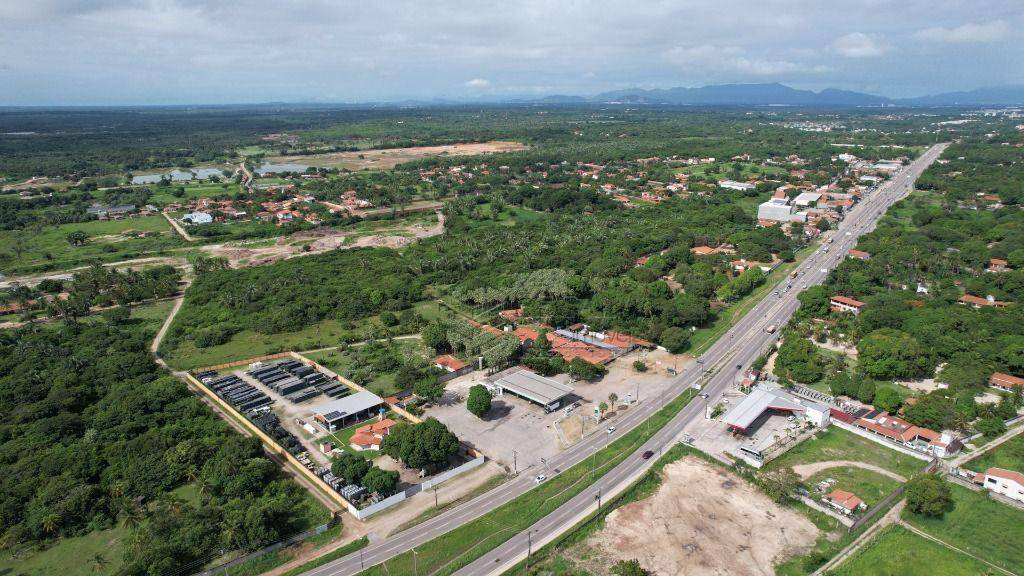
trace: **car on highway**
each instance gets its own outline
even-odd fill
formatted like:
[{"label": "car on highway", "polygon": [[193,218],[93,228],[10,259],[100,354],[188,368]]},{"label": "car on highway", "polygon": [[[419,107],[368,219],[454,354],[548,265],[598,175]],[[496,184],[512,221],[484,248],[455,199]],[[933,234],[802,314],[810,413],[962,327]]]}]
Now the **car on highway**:
[{"label": "car on highway", "polygon": [[546,475],[542,474],[537,476],[536,476],[534,480],[536,484],[539,484],[543,482],[547,479]]},{"label": "car on highway", "polygon": [[615,432],[616,431],[616,427],[615,426],[611,426],[607,428],[607,434],[611,434]]},{"label": "car on highway", "polygon": [[654,454],[654,452],[650,450],[646,450],[642,455],[642,459],[647,460],[651,458]]}]

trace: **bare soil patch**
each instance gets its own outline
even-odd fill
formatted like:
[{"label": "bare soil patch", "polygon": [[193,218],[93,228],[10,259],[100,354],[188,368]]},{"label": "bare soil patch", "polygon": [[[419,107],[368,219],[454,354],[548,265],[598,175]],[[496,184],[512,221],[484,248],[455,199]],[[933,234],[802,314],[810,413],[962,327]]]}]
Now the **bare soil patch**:
[{"label": "bare soil patch", "polygon": [[372,150],[289,156],[277,156],[268,158],[269,162],[288,162],[325,167],[342,168],[355,171],[366,169],[390,169],[399,164],[429,157],[444,156],[465,156],[526,150],[527,146],[521,143],[512,141],[489,141],[487,142],[415,147],[380,150]]},{"label": "bare soil patch", "polygon": [[665,466],[663,483],[655,495],[644,500],[627,504],[609,514],[602,530],[586,543],[598,555],[587,562],[587,569],[602,574],[616,561],[637,558],[642,566],[659,575],[772,575],[774,564],[794,554],[804,553],[813,546],[819,531],[809,520],[794,510],[778,505],[743,479],[694,457],[687,457]]}]

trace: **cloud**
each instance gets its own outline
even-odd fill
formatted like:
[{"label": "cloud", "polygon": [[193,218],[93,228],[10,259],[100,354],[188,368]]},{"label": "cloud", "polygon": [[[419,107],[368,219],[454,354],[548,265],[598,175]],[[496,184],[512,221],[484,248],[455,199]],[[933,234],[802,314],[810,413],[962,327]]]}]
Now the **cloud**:
[{"label": "cloud", "polygon": [[475,78],[465,82],[465,86],[470,88],[477,89],[482,89],[490,87],[491,83],[489,80],[481,78]]},{"label": "cloud", "polygon": [[917,39],[934,42],[957,44],[962,43],[987,43],[999,41],[1007,37],[1010,31],[1010,26],[1004,21],[999,20],[988,23],[967,23],[954,28],[934,27],[919,30],[913,35]]},{"label": "cloud", "polygon": [[888,51],[888,47],[882,43],[861,32],[854,32],[845,35],[835,40],[832,44],[832,49],[840,55],[849,58],[873,58],[882,56]]},{"label": "cloud", "polygon": [[744,49],[734,46],[719,46],[707,44],[693,47],[674,47],[664,53],[665,59],[679,70],[690,72],[711,73],[726,72],[736,74],[758,76],[770,76],[795,73],[824,71],[826,68],[822,66],[809,66],[785,60],[777,60],[749,57]]}]

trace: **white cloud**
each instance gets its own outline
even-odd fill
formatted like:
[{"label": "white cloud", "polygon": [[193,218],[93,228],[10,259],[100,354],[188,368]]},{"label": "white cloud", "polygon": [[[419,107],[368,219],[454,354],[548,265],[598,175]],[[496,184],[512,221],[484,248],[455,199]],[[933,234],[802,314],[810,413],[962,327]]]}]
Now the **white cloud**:
[{"label": "white cloud", "polygon": [[835,40],[832,44],[832,49],[842,56],[849,58],[870,58],[879,57],[883,55],[888,51],[888,47],[882,43],[861,32],[854,32],[845,35]]},{"label": "white cloud", "polygon": [[489,80],[481,78],[475,78],[465,82],[465,86],[471,88],[477,89],[481,89],[488,88],[491,84]]},{"label": "white cloud", "polygon": [[1007,37],[1010,31],[1010,26],[1004,21],[999,20],[988,23],[969,23],[953,28],[933,27],[917,31],[913,37],[926,41],[946,43],[986,43],[998,41]]},{"label": "white cloud", "polygon": [[805,72],[819,72],[826,69],[822,66],[809,66],[785,60],[778,60],[749,57],[744,49],[734,46],[720,46],[705,44],[692,47],[674,47],[663,53],[666,60],[678,69],[686,72],[718,73],[722,72],[746,75],[769,76]]}]

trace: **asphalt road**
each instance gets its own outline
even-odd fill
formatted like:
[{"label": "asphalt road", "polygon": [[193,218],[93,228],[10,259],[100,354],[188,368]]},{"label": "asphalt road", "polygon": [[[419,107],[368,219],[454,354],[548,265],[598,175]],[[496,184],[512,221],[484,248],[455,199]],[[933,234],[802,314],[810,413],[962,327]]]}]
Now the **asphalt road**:
[{"label": "asphalt road", "polygon": [[[769,334],[764,330],[771,325],[782,326],[799,306],[796,296],[803,287],[821,283],[831,268],[844,257],[860,235],[873,229],[878,219],[891,204],[905,196],[920,173],[938,157],[946,144],[933,147],[855,206],[832,234],[834,241],[805,260],[796,279],[785,278],[778,286],[778,297],[770,293],[700,357],[653,398],[647,398],[617,421],[615,434],[620,435],[641,424],[669,401],[699,381],[704,381],[702,391],[709,396],[690,403],[634,453],[588,488],[536,523],[457,572],[462,575],[498,574],[526,557],[529,549],[550,540],[596,509],[601,497],[621,490],[651,466],[656,459],[643,460],[640,455],[649,450],[659,452],[678,438],[689,423],[704,416],[708,405],[713,405],[734,380],[741,369],[748,366],[777,339],[779,333]],[[607,445],[612,435],[596,434],[585,439],[537,467],[472,500],[390,537],[372,543],[361,551],[338,559],[305,573],[310,576],[349,576],[422,545],[521,495],[535,486],[534,476],[543,470],[549,477],[578,463]]]}]

